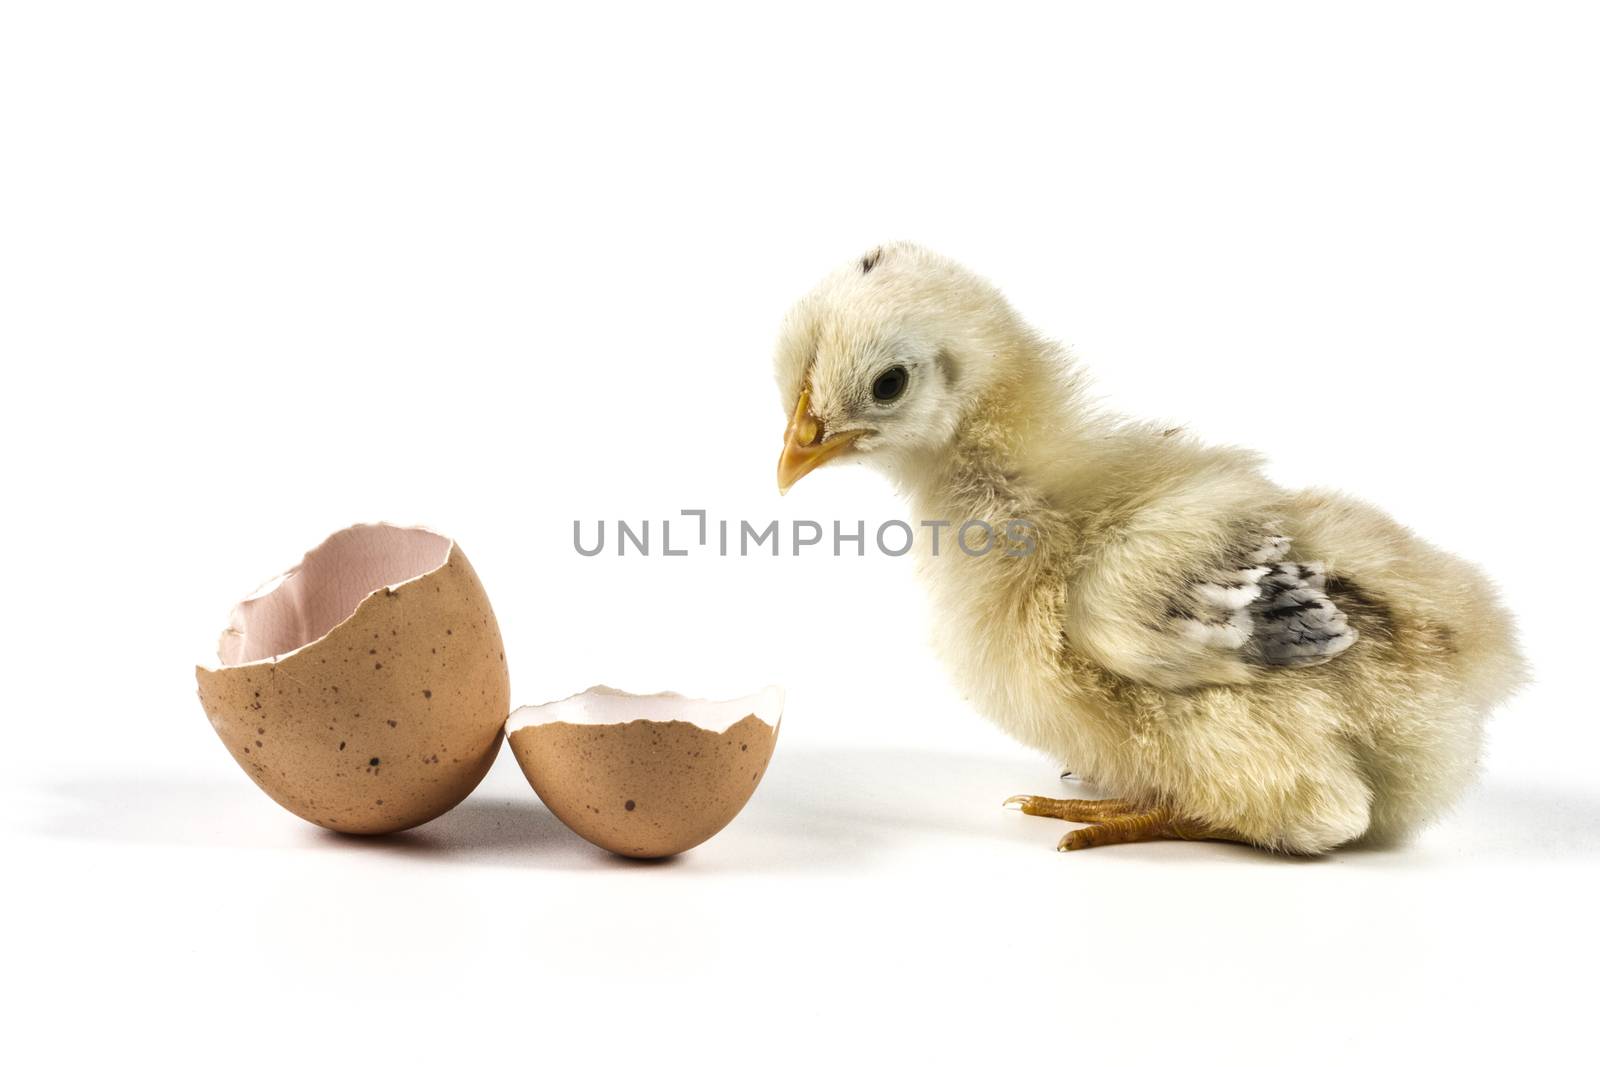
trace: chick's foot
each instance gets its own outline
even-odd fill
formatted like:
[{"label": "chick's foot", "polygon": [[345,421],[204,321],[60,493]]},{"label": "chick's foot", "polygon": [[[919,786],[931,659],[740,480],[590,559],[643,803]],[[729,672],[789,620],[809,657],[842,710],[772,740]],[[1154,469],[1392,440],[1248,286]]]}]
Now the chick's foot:
[{"label": "chick's foot", "polygon": [[1144,807],[1119,799],[1087,800],[1061,799],[1019,794],[1008,799],[1004,805],[1027,814],[1089,824],[1064,836],[1058,844],[1058,851],[1073,851],[1102,845],[1157,840],[1212,840],[1243,841],[1239,836],[1226,830],[1208,826],[1177,814],[1164,807]]}]

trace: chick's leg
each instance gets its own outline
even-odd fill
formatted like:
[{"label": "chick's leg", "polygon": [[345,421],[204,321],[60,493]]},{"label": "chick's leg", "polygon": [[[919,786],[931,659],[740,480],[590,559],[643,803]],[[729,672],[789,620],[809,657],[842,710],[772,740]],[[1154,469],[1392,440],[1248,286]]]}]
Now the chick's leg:
[{"label": "chick's leg", "polygon": [[1241,837],[1227,830],[1207,826],[1160,806],[1144,808],[1119,799],[1091,800],[1058,799],[1020,794],[1008,799],[1005,805],[1028,814],[1089,824],[1064,836],[1058,844],[1058,851],[1075,851],[1100,845],[1157,840],[1214,840],[1243,841]]}]

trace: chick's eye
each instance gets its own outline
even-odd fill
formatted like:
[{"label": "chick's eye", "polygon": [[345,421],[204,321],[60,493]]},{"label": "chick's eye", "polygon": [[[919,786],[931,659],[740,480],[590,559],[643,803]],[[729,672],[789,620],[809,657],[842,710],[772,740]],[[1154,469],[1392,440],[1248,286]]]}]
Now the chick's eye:
[{"label": "chick's eye", "polygon": [[872,385],[873,398],[880,403],[889,403],[899,398],[904,391],[908,381],[908,374],[904,366],[896,366],[879,375]]}]

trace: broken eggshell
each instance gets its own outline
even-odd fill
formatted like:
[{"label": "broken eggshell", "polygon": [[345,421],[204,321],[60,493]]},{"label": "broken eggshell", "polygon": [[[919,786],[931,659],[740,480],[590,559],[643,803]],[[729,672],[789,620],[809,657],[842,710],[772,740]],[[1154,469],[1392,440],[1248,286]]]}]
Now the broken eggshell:
[{"label": "broken eggshell", "polygon": [[213,726],[237,762],[274,801],[312,823],[345,833],[374,834],[412,828],[452,809],[482,780],[496,756],[509,707],[509,680],[501,637],[489,600],[470,563],[451,539],[425,529],[378,524],[342,529],[306,555],[299,565],[236,606],[218,647],[219,667],[196,669],[200,699]]},{"label": "broken eggshell", "polygon": [[721,702],[693,699],[670,693],[643,696],[598,686],[564,700],[516,709],[506,724],[509,744],[526,777],[545,804],[564,824],[589,841],[623,857],[644,858],[674,855],[699,845],[723,829],[744,807],[760,781],[774,750],[783,703],[783,690],[772,686],[743,698]]}]

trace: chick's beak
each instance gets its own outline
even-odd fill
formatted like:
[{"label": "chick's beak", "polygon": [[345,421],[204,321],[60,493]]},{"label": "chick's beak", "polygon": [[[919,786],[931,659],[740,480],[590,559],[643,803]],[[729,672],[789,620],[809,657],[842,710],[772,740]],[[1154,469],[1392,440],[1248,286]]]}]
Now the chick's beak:
[{"label": "chick's beak", "polygon": [[811,411],[809,404],[809,389],[803,389],[785,432],[783,449],[778,463],[777,480],[780,494],[786,493],[790,487],[812,470],[849,448],[863,432],[858,430],[845,431],[824,439],[824,427]]}]

